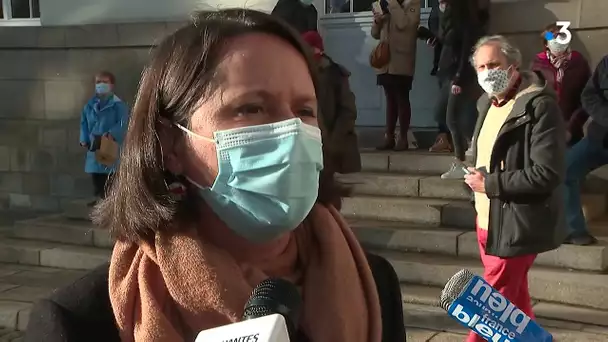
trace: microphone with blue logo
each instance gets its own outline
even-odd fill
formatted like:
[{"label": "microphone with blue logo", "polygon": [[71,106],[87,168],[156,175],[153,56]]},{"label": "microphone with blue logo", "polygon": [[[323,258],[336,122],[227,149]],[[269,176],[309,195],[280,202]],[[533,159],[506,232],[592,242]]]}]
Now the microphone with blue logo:
[{"label": "microphone with blue logo", "polygon": [[552,342],[554,337],[507,299],[482,278],[473,274],[469,270],[463,269],[450,278],[442,291],[440,299],[440,306],[454,319],[464,326],[473,331],[488,341],[493,342]]}]

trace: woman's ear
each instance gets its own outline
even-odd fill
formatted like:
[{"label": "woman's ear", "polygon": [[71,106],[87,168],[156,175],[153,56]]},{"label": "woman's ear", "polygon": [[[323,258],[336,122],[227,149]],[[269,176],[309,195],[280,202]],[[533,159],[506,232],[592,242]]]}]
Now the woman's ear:
[{"label": "woman's ear", "polygon": [[160,119],[160,124],[157,124],[157,135],[159,140],[163,163],[163,168],[174,175],[181,175],[183,172],[183,165],[180,157],[178,153],[182,135],[180,131],[175,126],[165,119]]}]

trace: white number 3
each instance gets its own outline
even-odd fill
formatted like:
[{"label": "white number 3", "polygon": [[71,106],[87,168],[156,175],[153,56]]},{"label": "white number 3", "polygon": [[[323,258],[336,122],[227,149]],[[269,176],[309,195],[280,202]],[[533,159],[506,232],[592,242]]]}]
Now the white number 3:
[{"label": "white number 3", "polygon": [[559,35],[558,34],[555,38],[558,43],[563,44],[569,44],[572,38],[572,34],[569,28],[571,24],[571,22],[567,21],[557,21],[556,24],[560,29],[559,33],[563,33]]}]

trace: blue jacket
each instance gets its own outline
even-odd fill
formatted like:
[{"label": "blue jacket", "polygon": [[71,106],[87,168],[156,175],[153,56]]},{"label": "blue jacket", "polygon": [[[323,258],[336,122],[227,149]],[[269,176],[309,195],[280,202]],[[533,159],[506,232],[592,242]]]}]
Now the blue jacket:
[{"label": "blue jacket", "polygon": [[[94,142],[94,136],[100,136],[108,132],[113,137],[120,146],[122,144],[127,127],[129,110],[126,104],[114,94],[107,101],[100,106],[101,100],[96,96],[90,99],[84,107],[81,116],[80,142],[90,145]],[[85,173],[110,173],[114,171],[117,165],[110,167],[100,164],[96,161],[94,152],[88,151],[86,155],[85,164]]]}]

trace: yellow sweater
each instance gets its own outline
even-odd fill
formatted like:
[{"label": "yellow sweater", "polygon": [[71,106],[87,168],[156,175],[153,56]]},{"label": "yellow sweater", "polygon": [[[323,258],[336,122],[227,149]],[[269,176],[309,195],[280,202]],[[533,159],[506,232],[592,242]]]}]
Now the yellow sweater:
[{"label": "yellow sweater", "polygon": [[[499,132],[513,108],[516,100],[522,95],[540,88],[536,85],[530,85],[530,82],[525,82],[529,84],[522,84],[520,87],[525,89],[518,93],[514,99],[512,99],[501,107],[491,106],[486,116],[476,141],[477,156],[475,168],[485,167],[489,173],[491,156],[496,139]],[[489,219],[490,201],[485,193],[479,193],[475,192],[475,207],[477,214],[477,220],[478,226],[482,229],[488,229],[489,225]]]}]

